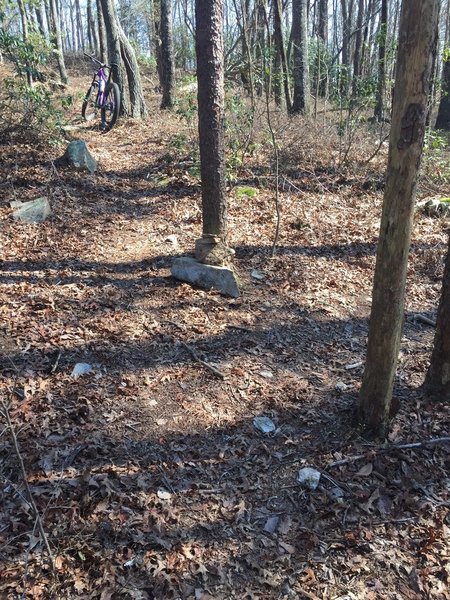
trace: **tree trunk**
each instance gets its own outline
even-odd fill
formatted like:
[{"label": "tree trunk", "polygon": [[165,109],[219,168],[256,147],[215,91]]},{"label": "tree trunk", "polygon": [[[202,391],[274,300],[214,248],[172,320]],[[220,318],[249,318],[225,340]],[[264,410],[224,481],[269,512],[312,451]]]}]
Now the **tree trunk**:
[{"label": "tree trunk", "polygon": [[425,388],[432,396],[441,400],[450,401],[450,235],[449,233],[448,247],[445,266],[441,296],[439,305],[434,343],[430,366],[428,370],[425,382]]},{"label": "tree trunk", "polygon": [[44,18],[44,14],[42,9],[42,5],[40,5],[35,7],[36,18],[37,20],[39,31],[43,37],[46,37],[46,30]]},{"label": "tree trunk", "polygon": [[292,113],[310,114],[310,88],[309,77],[308,54],[307,15],[307,0],[293,0],[292,5],[292,31],[293,53],[293,66],[294,94],[292,108]]},{"label": "tree trunk", "polygon": [[50,38],[56,54],[57,61],[60,78],[62,83],[67,83],[68,79],[65,64],[62,46],[62,41],[60,23],[60,17],[57,10],[56,4],[56,0],[49,0],[49,28],[51,32]]},{"label": "tree trunk", "polygon": [[432,56],[437,30],[438,0],[408,0],[403,2],[400,23],[399,41],[387,175],[374,279],[366,364],[360,394],[360,418],[365,427],[374,434],[384,435],[387,427],[403,323],[405,286],[408,256],[413,218],[417,175],[420,164],[425,128],[427,97],[430,85]]},{"label": "tree trunk", "polygon": [[106,38],[108,45],[108,53],[110,62],[112,66],[113,80],[118,84],[121,95],[121,114],[126,115],[131,113],[129,90],[127,84],[127,77],[121,54],[121,49],[118,24],[114,7],[112,0],[100,0],[105,27]]},{"label": "tree trunk", "polygon": [[319,0],[318,13],[318,24],[317,35],[322,42],[325,48],[328,42],[328,0]]},{"label": "tree trunk", "polygon": [[97,13],[98,36],[100,55],[100,59],[103,63],[107,64],[109,63],[108,48],[108,43],[106,35],[106,30],[102,7],[101,0],[96,0]]},{"label": "tree trunk", "polygon": [[203,235],[196,245],[196,258],[204,263],[217,264],[224,262],[220,255],[223,249],[226,249],[226,212],[227,208],[224,148],[224,85],[223,44],[223,0],[195,0],[196,22],[196,45],[198,92],[198,117],[202,196]]},{"label": "tree trunk", "polygon": [[162,94],[161,109],[173,108],[175,97],[175,70],[173,45],[172,24],[172,4],[171,0],[160,0],[161,21],[160,22],[160,34],[161,44],[160,48],[161,58],[161,70],[162,76],[161,80],[162,88]]},{"label": "tree trunk", "polygon": [[441,96],[435,128],[450,131],[450,1],[447,8],[447,22],[446,33],[447,37],[445,47],[446,45],[446,50],[444,56],[441,84]]},{"label": "tree trunk", "polygon": [[97,31],[96,23],[93,12],[92,7],[92,0],[87,0],[87,25],[88,37],[91,50],[97,57],[100,53],[99,42]]},{"label": "tree trunk", "polygon": [[377,87],[376,104],[374,112],[374,116],[377,121],[383,120],[385,116],[385,97],[386,75],[386,48],[387,34],[388,12],[388,0],[382,0],[380,21],[379,36],[378,63],[378,78]]},{"label": "tree trunk", "polygon": [[273,0],[274,37],[274,41],[276,54],[276,65],[279,69],[279,74],[282,84],[287,111],[291,112],[291,102],[289,86],[289,74],[286,53],[283,36],[282,25],[282,9],[281,0]]},{"label": "tree trunk", "polygon": [[362,72],[363,37],[363,23],[365,8],[365,0],[359,0],[356,28],[355,41],[355,49],[353,63],[352,93],[352,101],[356,101],[358,97],[358,87]]},{"label": "tree trunk", "polygon": [[145,103],[141,80],[139,67],[134,50],[131,44],[123,31],[119,22],[117,20],[118,33],[119,37],[121,54],[126,73],[130,98],[129,115],[133,118],[145,118],[147,115],[147,109]]},{"label": "tree trunk", "polygon": [[[21,20],[22,30],[22,37],[24,44],[27,44],[29,35],[28,32],[28,22],[24,4],[23,0],[18,0],[18,6]],[[26,76],[28,85],[31,86],[33,85],[33,78],[31,70],[31,67],[27,62],[26,67]]]},{"label": "tree trunk", "polygon": [[79,0],[75,0],[76,19],[77,35],[77,42],[79,50],[84,50],[85,48],[84,40],[83,23],[81,12],[80,4]]}]

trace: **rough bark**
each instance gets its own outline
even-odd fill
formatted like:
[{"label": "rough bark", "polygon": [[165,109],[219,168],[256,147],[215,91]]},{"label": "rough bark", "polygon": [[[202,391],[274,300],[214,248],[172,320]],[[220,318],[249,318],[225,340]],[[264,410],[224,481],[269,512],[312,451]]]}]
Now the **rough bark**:
[{"label": "rough bark", "polygon": [[363,41],[363,21],[365,9],[365,0],[359,0],[356,26],[355,41],[355,48],[353,60],[352,96],[352,98],[355,102],[358,96],[358,87],[362,72]]},{"label": "rough bark", "polygon": [[387,427],[402,330],[407,264],[414,210],[416,183],[422,152],[427,104],[427,95],[430,87],[432,54],[437,28],[438,0],[409,0],[402,5],[394,98],[387,174],[374,279],[366,363],[360,395],[360,418],[365,427],[374,434],[384,435]]},{"label": "rough bark", "polygon": [[292,113],[308,114],[310,111],[310,89],[308,59],[307,9],[307,0],[293,0],[292,5],[292,32],[293,54],[293,69],[294,93],[292,107]]},{"label": "rough bark", "polygon": [[435,337],[430,367],[429,367],[425,383],[425,387],[431,396],[443,400],[450,401],[450,231],[449,238],[440,302],[438,312]]},{"label": "rough bark", "polygon": [[442,71],[441,86],[441,95],[435,127],[443,130],[450,131],[450,1],[447,8],[447,28],[446,51],[444,55],[444,62]]},{"label": "rough bark", "polygon": [[97,12],[97,16],[98,36],[99,46],[101,61],[106,64],[110,63],[109,62],[108,49],[108,43],[106,35],[106,29],[104,20],[102,7],[101,0],[96,0]]},{"label": "rough bark", "polygon": [[121,54],[125,69],[127,80],[130,100],[129,115],[133,118],[144,118],[148,115],[144,97],[139,67],[133,47],[126,36],[119,22],[117,20],[118,33],[119,37]]},{"label": "rough bark", "polygon": [[87,28],[89,44],[92,52],[96,55],[100,55],[100,50],[96,24],[92,8],[92,0],[87,0],[87,8],[86,6],[87,14]]},{"label": "rough bark", "polygon": [[318,11],[318,26],[317,33],[318,37],[322,42],[325,47],[328,42],[328,0],[319,0]]},{"label": "rough bark", "polygon": [[65,64],[63,52],[60,19],[56,5],[56,0],[49,0],[49,28],[51,32],[51,42],[55,50],[60,78],[63,83],[67,83],[68,79]]},{"label": "rough bark", "polygon": [[127,76],[122,59],[118,24],[114,7],[112,0],[100,0],[105,27],[106,37],[108,45],[108,53],[110,62],[112,66],[113,80],[118,84],[121,95],[121,114],[127,115],[131,113],[130,106],[130,98],[127,83]]},{"label": "rough bark", "polygon": [[281,80],[287,111],[290,112],[291,108],[291,100],[289,86],[289,75],[286,52],[284,43],[282,25],[282,9],[281,0],[273,0],[274,39],[276,55],[276,59],[275,63],[279,71],[279,77]]},{"label": "rough bark", "polygon": [[388,12],[388,0],[382,0],[381,9],[379,36],[378,59],[378,75],[377,88],[376,103],[374,113],[374,118],[378,121],[384,120],[385,114],[385,98],[386,76],[386,48],[387,34]]},{"label": "rough bark", "polygon": [[203,237],[196,245],[196,257],[202,262],[217,264],[222,262],[220,254],[226,246],[226,211],[227,207],[224,150],[224,83],[223,46],[223,0],[195,0],[196,20],[196,45],[198,92],[198,120],[201,172],[203,231]]},{"label": "rough bark", "polygon": [[175,99],[175,67],[173,41],[172,26],[172,4],[171,0],[160,0],[160,38],[161,76],[162,94],[161,109],[167,109],[173,107]]}]

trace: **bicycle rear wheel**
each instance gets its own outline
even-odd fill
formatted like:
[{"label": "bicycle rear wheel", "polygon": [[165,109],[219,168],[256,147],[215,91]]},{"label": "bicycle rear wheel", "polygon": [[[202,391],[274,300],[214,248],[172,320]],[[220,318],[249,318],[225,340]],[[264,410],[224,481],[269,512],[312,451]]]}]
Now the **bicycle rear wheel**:
[{"label": "bicycle rear wheel", "polygon": [[118,85],[111,81],[107,86],[105,92],[105,102],[101,110],[101,115],[102,127],[104,131],[110,130],[116,122],[120,111],[120,91]]},{"label": "bicycle rear wheel", "polygon": [[98,113],[98,106],[97,108],[96,103],[98,88],[98,83],[93,83],[88,90],[85,97],[82,105],[81,114],[84,119],[89,122],[93,120],[97,117]]}]

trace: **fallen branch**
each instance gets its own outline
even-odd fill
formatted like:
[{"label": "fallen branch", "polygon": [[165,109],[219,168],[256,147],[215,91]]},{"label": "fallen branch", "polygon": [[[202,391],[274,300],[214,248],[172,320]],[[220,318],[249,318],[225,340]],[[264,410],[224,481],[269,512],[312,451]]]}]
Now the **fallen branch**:
[{"label": "fallen branch", "polygon": [[185,343],[181,341],[181,345],[190,353],[194,360],[209,370],[215,375],[221,379],[225,379],[225,375],[218,369],[200,358],[192,347]]},{"label": "fallen branch", "polygon": [[436,327],[436,321],[420,313],[415,315],[415,320],[431,326],[434,327]]},{"label": "fallen branch", "polygon": [[[392,445],[382,447],[375,450],[375,454],[384,454],[398,450],[413,449],[445,443],[450,443],[450,437],[442,437],[420,442],[406,444]],[[327,468],[339,466],[367,458],[367,453],[353,456],[327,464]]]},{"label": "fallen branch", "polygon": [[33,512],[35,519],[35,526],[37,525],[42,541],[45,547],[53,570],[55,567],[55,562],[53,554],[50,547],[46,533],[44,529],[42,520],[37,507],[29,485],[26,471],[20,450],[16,432],[12,423],[8,407],[3,398],[1,398],[0,401],[1,412],[4,417],[12,439],[16,455],[18,460],[24,483],[26,492],[28,497],[27,501]]}]

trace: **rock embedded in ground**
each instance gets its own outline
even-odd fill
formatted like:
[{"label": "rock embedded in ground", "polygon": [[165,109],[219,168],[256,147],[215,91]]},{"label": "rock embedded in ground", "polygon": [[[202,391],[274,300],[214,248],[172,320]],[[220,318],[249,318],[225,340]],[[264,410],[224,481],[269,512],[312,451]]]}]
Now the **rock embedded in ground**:
[{"label": "rock embedded in ground", "polygon": [[88,149],[86,142],[82,140],[73,140],[68,145],[64,154],[58,162],[69,166],[78,170],[84,170],[93,173],[97,170],[97,161],[93,158]]},{"label": "rock embedded in ground", "polygon": [[29,223],[42,223],[51,213],[50,203],[46,197],[41,197],[34,200],[26,202],[14,201],[10,203],[11,208],[17,209],[13,213],[14,219]]},{"label": "rock embedded in ground", "polygon": [[179,257],[173,260],[171,271],[172,276],[176,279],[192,284],[204,289],[215,289],[225,296],[236,297],[240,296],[239,284],[235,273],[231,268],[208,265],[200,262],[190,257]]},{"label": "rock embedded in ground", "polygon": [[302,485],[312,491],[318,488],[321,475],[321,473],[315,469],[309,467],[305,467],[300,470],[297,477],[297,481]]}]

